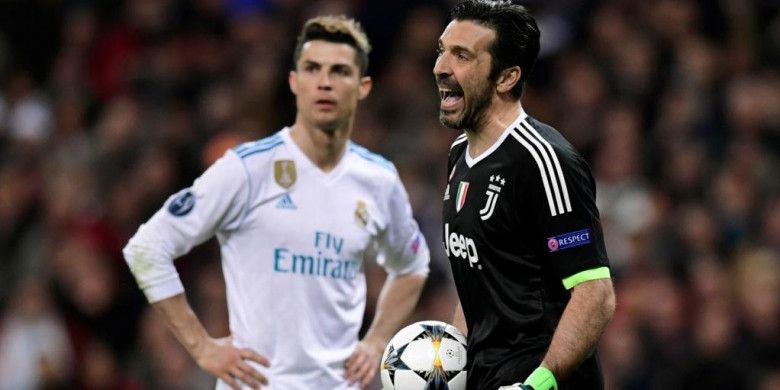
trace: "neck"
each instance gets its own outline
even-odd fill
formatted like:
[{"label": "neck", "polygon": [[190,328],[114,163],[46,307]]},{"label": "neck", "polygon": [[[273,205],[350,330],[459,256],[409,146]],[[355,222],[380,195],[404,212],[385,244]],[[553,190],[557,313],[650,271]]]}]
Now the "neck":
[{"label": "neck", "polygon": [[491,105],[482,122],[477,128],[465,130],[469,146],[469,154],[473,157],[477,157],[494,144],[510,124],[515,121],[522,111],[522,106],[520,100],[514,101],[507,101],[494,96]]},{"label": "neck", "polygon": [[318,127],[308,124],[299,117],[290,129],[290,134],[293,141],[314,164],[323,171],[328,172],[334,169],[343,155],[346,145],[351,133],[352,124],[351,120],[344,126],[331,130],[322,129]]}]

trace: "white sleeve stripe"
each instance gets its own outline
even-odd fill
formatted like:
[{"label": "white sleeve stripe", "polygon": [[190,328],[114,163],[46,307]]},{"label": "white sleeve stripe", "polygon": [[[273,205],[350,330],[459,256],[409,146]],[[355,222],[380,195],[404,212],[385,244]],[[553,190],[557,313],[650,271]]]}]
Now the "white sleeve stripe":
[{"label": "white sleeve stripe", "polygon": [[[548,170],[554,191],[559,214],[563,214],[571,211],[571,206],[568,200],[568,195],[566,186],[558,159],[550,144],[539,135],[537,131],[524,123],[521,123],[521,128],[517,129],[526,139],[530,141],[536,146],[543,157]],[[563,202],[561,196],[561,192],[564,192]],[[556,163],[554,168],[552,162]]]},{"label": "white sleeve stripe", "polygon": [[556,216],[557,212],[554,203],[550,190],[548,180],[548,176],[545,170],[544,164],[542,162],[536,150],[527,142],[515,131],[511,131],[510,134],[528,150],[536,162],[541,174],[542,179],[550,210],[552,216]]},{"label": "white sleeve stripe", "polygon": [[451,149],[455,147],[457,145],[466,141],[467,139],[465,134],[463,134],[455,139],[450,148]]},{"label": "white sleeve stripe", "polygon": [[550,176],[551,186],[552,187],[559,215],[565,212],[557,179],[549,156],[543,146],[532,136],[522,130],[517,129],[522,136],[533,144],[541,155],[545,163],[547,171]]},{"label": "white sleeve stripe", "polygon": [[572,208],[569,195],[567,186],[562,170],[559,160],[550,143],[541,136],[536,129],[529,125],[525,121],[520,123],[529,133],[533,135],[547,148],[555,166],[563,194],[567,212],[571,212]]},{"label": "white sleeve stripe", "polygon": [[243,158],[240,158],[237,153],[234,152],[243,167],[247,185],[247,192],[246,203],[244,207],[244,211],[241,216],[236,226],[238,227],[242,226],[248,215],[251,208],[252,190],[252,185],[251,176],[248,168]]}]

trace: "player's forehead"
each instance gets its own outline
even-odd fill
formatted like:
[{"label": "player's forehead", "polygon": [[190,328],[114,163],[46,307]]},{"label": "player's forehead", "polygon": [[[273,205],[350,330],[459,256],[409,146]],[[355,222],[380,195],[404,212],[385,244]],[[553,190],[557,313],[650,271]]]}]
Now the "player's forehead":
[{"label": "player's forehead", "polygon": [[452,20],[446,27],[439,39],[439,43],[443,48],[448,49],[452,47],[459,47],[464,48],[472,52],[477,53],[484,51],[488,51],[495,38],[495,31],[491,28],[470,20]]},{"label": "player's forehead", "polygon": [[310,63],[316,63],[324,66],[333,65],[344,65],[356,68],[358,67],[357,58],[357,50],[348,44],[344,43],[331,42],[323,40],[312,40],[303,44],[301,48],[301,53],[299,59],[299,64]]}]

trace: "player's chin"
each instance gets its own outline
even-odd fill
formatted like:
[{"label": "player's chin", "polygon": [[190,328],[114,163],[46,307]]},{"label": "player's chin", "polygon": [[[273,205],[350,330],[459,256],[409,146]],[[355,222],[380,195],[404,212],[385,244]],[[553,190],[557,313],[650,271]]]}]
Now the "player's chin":
[{"label": "player's chin", "polygon": [[320,117],[315,120],[315,126],[319,128],[326,132],[331,133],[341,127],[345,121],[340,117],[333,116],[329,117]]},{"label": "player's chin", "polygon": [[439,119],[441,124],[446,127],[460,130],[462,121],[462,116],[456,111],[451,111],[439,110]]}]

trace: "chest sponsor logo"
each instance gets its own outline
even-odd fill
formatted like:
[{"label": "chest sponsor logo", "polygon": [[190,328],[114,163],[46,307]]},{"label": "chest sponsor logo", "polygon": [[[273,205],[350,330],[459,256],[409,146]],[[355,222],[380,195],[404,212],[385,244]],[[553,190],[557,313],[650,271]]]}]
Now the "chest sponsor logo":
[{"label": "chest sponsor logo", "polygon": [[492,216],[495,209],[496,204],[501,191],[505,183],[505,179],[498,175],[491,175],[489,180],[488,187],[486,191],[487,198],[484,207],[479,211],[481,220],[488,220]]},{"label": "chest sponsor logo", "polygon": [[273,250],[273,271],[280,274],[297,275],[305,277],[312,277],[345,280],[355,280],[363,271],[361,262],[346,255],[346,239],[326,231],[315,231],[313,239],[313,246],[308,249],[284,247],[278,247]]},{"label": "chest sponsor logo", "polygon": [[469,187],[469,182],[460,182],[457,193],[455,207],[456,205],[456,212],[459,212],[461,210],[465,203]]},{"label": "chest sponsor logo", "polygon": [[290,188],[296,181],[297,177],[297,173],[295,164],[293,160],[278,160],[274,162],[274,178],[277,184],[282,187],[286,189]]},{"label": "chest sponsor logo", "polygon": [[548,238],[547,241],[547,246],[550,253],[555,252],[591,243],[591,236],[590,229],[583,229],[575,232],[571,232]]},{"label": "chest sponsor logo", "polygon": [[444,230],[445,240],[445,252],[448,257],[460,258],[468,261],[471,268],[476,267],[481,271],[482,267],[479,263],[479,257],[476,246],[475,241],[471,238],[464,235],[449,231],[449,224],[445,222]]}]

